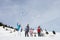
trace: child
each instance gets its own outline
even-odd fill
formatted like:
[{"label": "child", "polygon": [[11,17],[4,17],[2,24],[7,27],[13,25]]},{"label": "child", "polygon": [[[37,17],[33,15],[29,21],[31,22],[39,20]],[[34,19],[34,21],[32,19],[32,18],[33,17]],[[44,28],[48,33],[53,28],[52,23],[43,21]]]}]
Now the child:
[{"label": "child", "polygon": [[33,36],[33,29],[31,27],[30,32],[30,36]]},{"label": "child", "polygon": [[36,37],[36,32],[34,32],[34,37]]}]

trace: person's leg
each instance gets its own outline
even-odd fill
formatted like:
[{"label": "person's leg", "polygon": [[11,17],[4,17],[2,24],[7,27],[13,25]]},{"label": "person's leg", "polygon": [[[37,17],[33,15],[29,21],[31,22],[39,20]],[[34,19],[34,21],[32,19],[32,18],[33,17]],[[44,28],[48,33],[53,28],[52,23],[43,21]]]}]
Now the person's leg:
[{"label": "person's leg", "polygon": [[41,31],[40,34],[39,36],[41,36]]},{"label": "person's leg", "polygon": [[32,37],[32,32],[31,35]]},{"label": "person's leg", "polygon": [[27,33],[27,37],[29,37],[28,31]]},{"label": "person's leg", "polygon": [[38,32],[38,36],[40,36],[40,32]]},{"label": "person's leg", "polygon": [[33,32],[31,35],[33,36]]},{"label": "person's leg", "polygon": [[26,38],[26,34],[27,34],[25,31],[25,36]]},{"label": "person's leg", "polygon": [[32,33],[30,33],[30,36],[32,36]]},{"label": "person's leg", "polygon": [[38,31],[38,35],[39,37],[39,33]]}]

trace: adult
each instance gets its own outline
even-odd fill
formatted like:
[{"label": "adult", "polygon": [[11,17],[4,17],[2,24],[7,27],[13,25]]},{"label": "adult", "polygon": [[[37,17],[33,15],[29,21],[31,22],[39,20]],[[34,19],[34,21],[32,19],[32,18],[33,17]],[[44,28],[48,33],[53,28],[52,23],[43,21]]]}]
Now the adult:
[{"label": "adult", "polygon": [[26,36],[29,37],[29,33],[28,35],[29,29],[29,25],[28,23],[25,29],[25,38]]},{"label": "adult", "polygon": [[19,31],[21,27],[21,25],[17,23],[17,31]]},{"label": "adult", "polygon": [[39,25],[37,29],[38,35],[38,37],[41,36],[41,30],[40,26]]}]

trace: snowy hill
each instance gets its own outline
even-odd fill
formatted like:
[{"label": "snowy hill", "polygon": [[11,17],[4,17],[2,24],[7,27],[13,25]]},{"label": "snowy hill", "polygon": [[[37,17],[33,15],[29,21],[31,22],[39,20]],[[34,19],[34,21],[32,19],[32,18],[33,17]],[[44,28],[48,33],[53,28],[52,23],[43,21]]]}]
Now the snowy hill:
[{"label": "snowy hill", "polygon": [[16,32],[10,33],[9,29],[8,31],[7,31],[1,27],[0,28],[0,40],[60,40],[60,33],[58,31],[55,36],[54,34],[53,36],[52,32],[48,32],[50,33],[47,35],[45,33],[45,36],[39,37],[38,36],[34,37],[25,37],[24,35],[24,31],[22,32]]}]

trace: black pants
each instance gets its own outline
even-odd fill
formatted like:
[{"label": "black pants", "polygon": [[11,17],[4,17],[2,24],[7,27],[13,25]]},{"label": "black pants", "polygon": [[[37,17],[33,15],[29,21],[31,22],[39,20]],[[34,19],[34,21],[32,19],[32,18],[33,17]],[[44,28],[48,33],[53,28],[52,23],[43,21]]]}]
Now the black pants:
[{"label": "black pants", "polygon": [[28,32],[25,32],[25,38],[26,36],[29,37]]},{"label": "black pants", "polygon": [[38,37],[41,36],[40,32],[38,32]]}]

